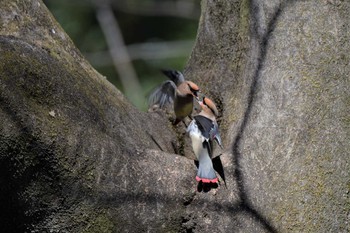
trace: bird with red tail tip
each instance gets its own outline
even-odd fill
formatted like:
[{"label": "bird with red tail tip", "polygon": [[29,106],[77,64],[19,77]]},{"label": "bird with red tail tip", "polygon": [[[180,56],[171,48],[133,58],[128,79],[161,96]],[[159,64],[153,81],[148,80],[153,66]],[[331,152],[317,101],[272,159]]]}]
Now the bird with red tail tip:
[{"label": "bird with red tail tip", "polygon": [[187,132],[188,132],[191,139],[192,143],[193,150],[199,162],[196,178],[197,182],[210,183],[217,183],[218,179],[215,172],[211,158],[212,156],[212,143],[215,139],[221,147],[221,139],[216,121],[216,117],[218,113],[217,109],[214,103],[208,97],[204,97],[202,101],[199,101],[199,103],[202,108],[201,112],[197,115],[194,118],[190,124],[187,128]]},{"label": "bird with red tail tip", "polygon": [[193,110],[193,104],[194,98],[198,98],[199,87],[195,83],[186,80],[181,72],[174,70],[161,70],[170,80],[165,81],[158,87],[153,91],[149,97],[148,104],[150,109],[155,106],[161,109],[163,109],[169,104],[173,103],[174,110],[176,117],[173,123],[175,125],[184,120],[186,117],[191,115]]}]

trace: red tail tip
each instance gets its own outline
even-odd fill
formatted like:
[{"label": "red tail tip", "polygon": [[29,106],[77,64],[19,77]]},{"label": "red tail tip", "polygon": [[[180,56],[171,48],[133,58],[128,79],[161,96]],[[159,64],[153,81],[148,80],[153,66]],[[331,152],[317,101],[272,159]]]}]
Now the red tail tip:
[{"label": "red tail tip", "polygon": [[205,178],[201,178],[197,176],[196,177],[197,182],[203,181],[201,182],[206,183],[218,183],[218,178],[210,179]]}]

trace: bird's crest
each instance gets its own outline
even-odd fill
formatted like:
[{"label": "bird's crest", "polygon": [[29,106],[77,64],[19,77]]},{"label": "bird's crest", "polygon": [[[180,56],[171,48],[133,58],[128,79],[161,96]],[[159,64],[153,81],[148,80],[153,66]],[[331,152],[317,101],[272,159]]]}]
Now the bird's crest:
[{"label": "bird's crest", "polygon": [[216,106],[212,100],[206,97],[203,97],[203,102],[202,100],[203,104],[206,104],[204,105],[208,106],[208,108],[212,110],[212,111],[215,115],[216,116],[220,115],[219,114],[217,109]]}]

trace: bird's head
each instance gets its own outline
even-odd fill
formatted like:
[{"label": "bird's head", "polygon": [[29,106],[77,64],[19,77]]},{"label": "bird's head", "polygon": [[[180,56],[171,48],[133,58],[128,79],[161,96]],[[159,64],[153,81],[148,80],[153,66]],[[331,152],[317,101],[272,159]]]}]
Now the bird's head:
[{"label": "bird's head", "polygon": [[202,101],[199,101],[200,106],[201,106],[204,111],[208,111],[208,110],[212,112],[215,116],[218,116],[219,114],[216,106],[212,100],[207,97],[203,97]]},{"label": "bird's head", "polygon": [[200,91],[199,87],[197,86],[199,85],[197,85],[191,81],[186,81],[187,84],[192,95],[198,100],[198,94]]}]

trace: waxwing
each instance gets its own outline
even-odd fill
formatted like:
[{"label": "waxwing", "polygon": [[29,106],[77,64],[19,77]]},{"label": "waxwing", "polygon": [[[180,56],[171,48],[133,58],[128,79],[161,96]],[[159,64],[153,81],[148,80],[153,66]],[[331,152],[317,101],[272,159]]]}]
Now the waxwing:
[{"label": "waxwing", "polygon": [[187,128],[187,132],[188,132],[191,139],[192,143],[193,150],[199,162],[198,171],[196,177],[197,182],[210,183],[217,183],[218,179],[215,172],[211,158],[212,156],[212,143],[215,139],[221,147],[221,138],[219,133],[218,126],[216,120],[216,116],[218,115],[218,111],[214,103],[208,98],[204,97],[202,101],[198,101],[202,108],[201,112],[197,115],[194,118],[190,124]]},{"label": "waxwing", "polygon": [[216,118],[218,115],[219,114],[217,109],[216,106],[213,101],[206,97],[203,97],[202,101],[199,101],[199,103],[202,109],[202,111],[198,114],[197,119],[199,116],[203,116],[212,120],[213,125],[210,129],[209,135],[210,139],[211,140],[215,140],[221,148],[223,148],[222,143],[221,137],[219,131],[218,125],[216,119]]},{"label": "waxwing", "polygon": [[173,123],[175,125],[184,120],[186,117],[191,115],[193,108],[193,103],[194,97],[198,97],[199,87],[195,83],[186,80],[181,72],[174,70],[161,70],[170,80],[164,82],[152,92],[148,100],[149,108],[157,107],[163,109],[169,104],[173,103],[176,118]]}]

